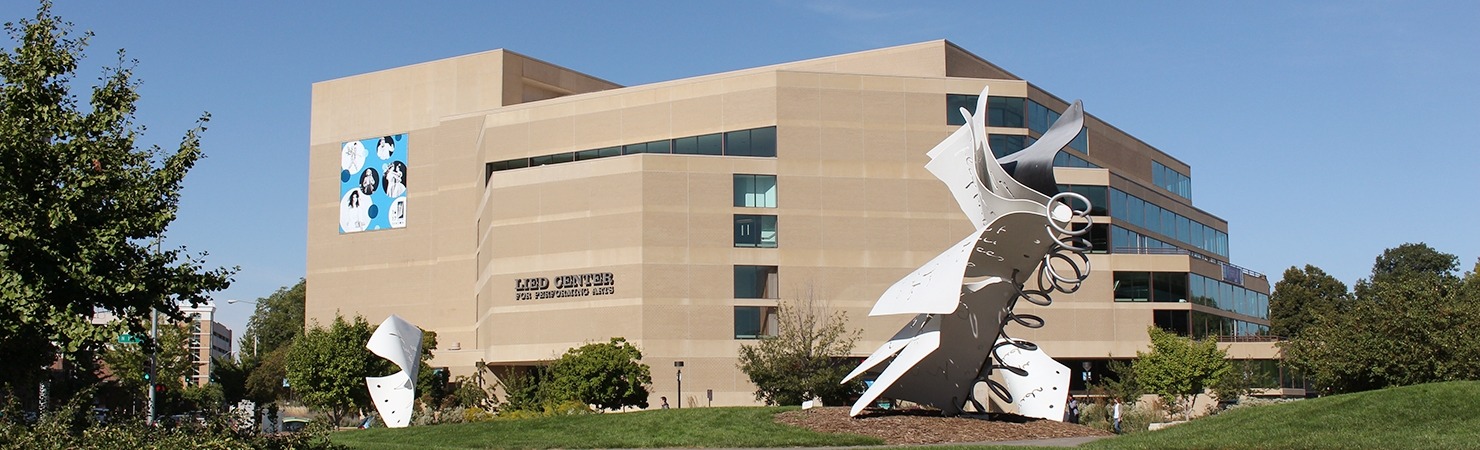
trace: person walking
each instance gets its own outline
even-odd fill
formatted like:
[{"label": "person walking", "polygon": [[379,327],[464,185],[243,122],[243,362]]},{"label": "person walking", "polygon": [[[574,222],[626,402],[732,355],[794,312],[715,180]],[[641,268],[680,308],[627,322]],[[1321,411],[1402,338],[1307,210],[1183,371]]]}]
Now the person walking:
[{"label": "person walking", "polygon": [[1066,410],[1068,423],[1077,424],[1081,421],[1079,421],[1080,408],[1076,398],[1070,396]]},{"label": "person walking", "polygon": [[1113,405],[1113,428],[1115,434],[1122,434],[1122,405],[1120,399],[1116,398]]}]

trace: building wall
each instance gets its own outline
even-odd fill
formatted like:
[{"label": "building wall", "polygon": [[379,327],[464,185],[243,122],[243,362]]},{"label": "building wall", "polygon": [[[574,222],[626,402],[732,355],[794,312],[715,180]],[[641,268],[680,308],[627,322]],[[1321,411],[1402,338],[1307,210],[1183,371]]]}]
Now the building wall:
[{"label": "building wall", "polygon": [[[499,367],[524,366],[556,358],[568,348],[621,335],[640,346],[654,374],[654,396],[676,394],[675,361],[684,361],[685,404],[712,388],[716,405],[753,403],[752,387],[736,367],[737,348],[751,341],[735,339],[735,306],[775,306],[779,299],[735,299],[735,265],[778,266],[780,298],[812,296],[847,314],[851,327],[865,330],[854,353],[865,356],[899,329],[908,316],[867,317],[881,292],[972,229],[944,186],[925,170],[926,152],[957,127],[947,125],[946,93],[974,94],[989,85],[994,96],[1024,97],[1062,112],[1067,103],[943,40],[879,50],[626,88],[500,50],[315,84],[310,152],[308,317],[323,324],[337,314],[363,314],[374,323],[393,313],[440,335],[436,363],[463,375],[480,362]],[[1211,308],[1183,303],[1121,303],[1113,301],[1113,270],[1191,272],[1218,277],[1222,265],[1182,255],[1095,254],[1089,257],[1095,272],[1076,295],[1057,295],[1052,307],[1019,306],[1048,320],[1043,330],[1012,329],[1012,336],[1031,338],[1060,358],[1131,357],[1144,348],[1153,310]],[[405,132],[409,134],[407,228],[342,234],[336,231],[339,186],[335,168],[343,141]],[[1103,169],[1057,169],[1061,183],[1115,187],[1226,232],[1228,223],[1152,186],[1151,160],[1190,175],[1188,165],[1088,115],[1089,159]],[[776,157],[634,154],[494,172],[489,163],[763,127],[776,127]],[[611,292],[558,298],[521,298],[526,281],[609,272]],[[736,214],[776,215],[777,248],[736,248],[732,231]],[[734,207],[734,174],[776,175],[776,208]],[[1241,345],[1242,354],[1269,359],[1271,345]],[[992,134],[1030,134],[1025,128],[989,128]],[[1268,292],[1267,280],[1250,278],[1251,288]]]}]

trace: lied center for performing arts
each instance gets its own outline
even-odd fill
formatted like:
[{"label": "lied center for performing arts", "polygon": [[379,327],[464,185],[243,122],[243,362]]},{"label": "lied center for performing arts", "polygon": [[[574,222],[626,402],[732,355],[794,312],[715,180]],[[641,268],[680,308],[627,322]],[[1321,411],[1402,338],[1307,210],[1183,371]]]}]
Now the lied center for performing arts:
[{"label": "lied center for performing arts", "polygon": [[[495,375],[542,364],[572,347],[621,336],[641,347],[653,376],[652,396],[679,396],[674,363],[682,360],[684,405],[755,405],[754,388],[737,366],[738,347],[775,331],[778,302],[807,295],[847,314],[850,328],[865,331],[853,354],[866,357],[912,317],[866,315],[885,289],[972,230],[945,186],[925,169],[926,152],[963,123],[959,108],[975,109],[981,88],[990,87],[986,132],[999,158],[1032,145],[1069,103],[947,41],[942,40],[628,87],[509,51],[495,50],[316,83],[312,90],[307,239],[307,317],[311,324],[359,314],[376,324],[392,313],[438,335],[435,365],[465,375],[485,366]],[[1131,358],[1148,347],[1147,326],[1157,326],[1193,337],[1217,336],[1231,356],[1278,375],[1277,351],[1267,334],[1269,282],[1265,275],[1231,264],[1227,221],[1192,205],[1191,166],[1093,116],[1095,98],[1087,98],[1083,132],[1059,153],[1054,171],[1061,190],[1082,194],[1093,203],[1090,260],[1093,272],[1076,293],[1055,295],[1052,307],[1018,306],[1046,321],[1041,329],[1016,331],[1071,369],[1074,393],[1107,374],[1106,361]],[[1274,394],[1299,394],[1273,375],[1262,383]]]}]

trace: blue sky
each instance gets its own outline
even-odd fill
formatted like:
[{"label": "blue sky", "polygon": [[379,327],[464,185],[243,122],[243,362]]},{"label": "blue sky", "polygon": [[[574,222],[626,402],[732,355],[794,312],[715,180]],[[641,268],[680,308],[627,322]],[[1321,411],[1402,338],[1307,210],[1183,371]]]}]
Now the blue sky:
[{"label": "blue sky", "polygon": [[[95,35],[77,82],[92,84],[120,47],[139,62],[135,73],[143,83],[137,123],[149,126],[143,142],[171,148],[204,110],[214,116],[203,142],[207,156],[186,179],[179,220],[169,230],[167,244],[209,253],[208,264],[241,267],[232,289],[216,294],[224,322],[239,334],[252,306],[224,304],[225,299],[257,299],[304,276],[309,94],[314,82],[497,48],[509,49],[627,86],[944,38],[1065,99],[1083,99],[1087,111],[1193,166],[1193,204],[1230,222],[1232,262],[1277,278],[1289,266],[1315,264],[1348,284],[1366,276],[1380,251],[1407,242],[1422,242],[1459,257],[1462,270],[1472,269],[1480,253],[1474,229],[1480,217],[1473,197],[1480,186],[1480,112],[1480,2],[1379,1],[1119,2],[876,1],[632,2],[428,2],[330,1],[315,2],[99,1],[60,1],[54,12]],[[34,16],[35,5],[23,0],[0,4],[0,21]]]}]

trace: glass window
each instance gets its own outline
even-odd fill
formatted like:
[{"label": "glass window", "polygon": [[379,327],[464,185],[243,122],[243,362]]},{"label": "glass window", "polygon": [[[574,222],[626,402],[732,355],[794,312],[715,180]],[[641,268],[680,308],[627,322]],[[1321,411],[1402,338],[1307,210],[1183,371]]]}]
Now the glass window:
[{"label": "glass window", "polygon": [[[966,123],[966,119],[960,114],[960,109],[964,108],[970,113],[974,113],[979,95],[953,94],[947,94],[946,99],[946,123],[949,125],[962,125]],[[991,98],[989,96],[989,103]]]},{"label": "glass window", "polygon": [[[1025,127],[1024,108],[1026,98],[1008,97],[988,96],[988,126],[999,127],[1021,128]],[[969,109],[974,109],[974,104],[977,96],[972,96],[973,105]]]},{"label": "glass window", "polygon": [[735,131],[724,133],[724,154],[734,156],[745,156],[774,157],[776,153],[775,127]]},{"label": "glass window", "polygon": [[1144,211],[1145,205],[1144,201],[1137,197],[1129,196],[1127,202],[1129,207],[1127,217],[1129,223],[1139,226],[1143,226],[1144,222]]},{"label": "glass window", "polygon": [[775,336],[777,328],[777,316],[776,307],[738,306],[734,310],[734,331],[735,339],[755,339],[765,336]]},{"label": "glass window", "polygon": [[577,161],[581,161],[593,159],[600,158],[599,150],[586,150],[575,153],[575,158]]},{"label": "glass window", "polygon": [[1153,302],[1186,302],[1187,296],[1187,285],[1188,281],[1186,273],[1172,272],[1157,272],[1152,275],[1153,287]]},{"label": "glass window", "polygon": [[677,138],[673,140],[673,154],[697,154],[698,150],[697,137],[686,137],[682,138]]},{"label": "glass window", "polygon": [[758,175],[734,174],[734,206],[743,207],[775,208],[777,204],[776,199],[776,175]]},{"label": "glass window", "polygon": [[559,154],[551,155],[552,160],[551,163],[559,163],[570,162],[575,160],[575,153],[561,153]]},{"label": "glass window", "polygon": [[597,150],[598,154],[598,157],[605,157],[618,156],[622,154],[622,147],[610,147]]},{"label": "glass window", "polygon": [[1027,136],[1015,135],[991,134],[989,137],[989,143],[994,155],[998,158],[1002,158],[1020,151],[1028,146]]},{"label": "glass window", "polygon": [[530,158],[530,167],[534,167],[539,166],[550,164],[553,162],[553,156],[547,155],[545,156],[539,156]]},{"label": "glass window", "polygon": [[1148,301],[1150,296],[1150,272],[1126,272],[1116,271],[1113,275],[1115,301],[1120,302],[1126,301],[1141,302]]},{"label": "glass window", "polygon": [[1090,253],[1108,253],[1110,248],[1109,226],[1103,224],[1095,224],[1090,226],[1090,231],[1088,235],[1088,239],[1091,245]]},{"label": "glass window", "polygon": [[748,247],[771,248],[777,247],[777,226],[776,215],[754,215],[736,214],[734,218],[734,247]]},{"label": "glass window", "polygon": [[710,155],[723,155],[723,139],[722,134],[716,133],[714,134],[709,134],[696,137],[697,143],[697,154]]},{"label": "glass window", "polygon": [[1155,325],[1164,330],[1182,336],[1188,336],[1191,331],[1189,316],[1189,311],[1183,310],[1154,310],[1153,312]]},{"label": "glass window", "polygon": [[1179,241],[1186,242],[1190,242],[1190,230],[1191,220],[1184,216],[1178,215],[1176,218],[1176,237]]},{"label": "glass window", "polygon": [[1118,220],[1125,220],[1127,204],[1127,194],[1117,189],[1112,188],[1110,191],[1110,207],[1109,211],[1111,216]]},{"label": "glass window", "polygon": [[1087,128],[1082,128],[1080,132],[1068,145],[1069,148],[1072,148],[1086,154],[1088,153],[1087,148]]},{"label": "glass window", "polygon": [[1061,152],[1055,155],[1054,163],[1054,167],[1083,168],[1100,168],[1100,166],[1066,152]]},{"label": "glass window", "polygon": [[754,266],[736,265],[734,269],[734,298],[741,299],[778,299],[778,266]]}]

